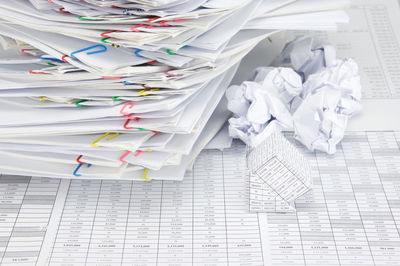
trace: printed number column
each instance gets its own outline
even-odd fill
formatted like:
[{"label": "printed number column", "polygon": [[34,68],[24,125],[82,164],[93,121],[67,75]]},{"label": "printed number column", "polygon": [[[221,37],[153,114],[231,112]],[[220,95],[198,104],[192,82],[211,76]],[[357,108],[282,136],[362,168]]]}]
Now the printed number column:
[{"label": "printed number column", "polygon": [[2,258],[1,262],[9,261],[11,260],[18,263],[19,259],[13,260],[14,256],[9,256],[12,254],[8,252],[7,256],[4,256],[6,252],[8,243],[10,239],[15,224],[22,205],[23,200],[30,181],[30,177],[18,176],[12,176],[2,175],[0,178],[0,253]]},{"label": "printed number column", "polygon": [[214,150],[208,150],[203,152],[198,158],[194,167],[194,224],[193,233],[194,237],[193,241],[194,247],[193,261],[194,265],[204,265],[227,264],[227,248],[226,237],[225,214],[225,208],[223,190],[223,177],[221,152]]},{"label": "printed number column", "polygon": [[5,264],[13,262],[18,264],[27,263],[35,263],[38,257],[46,231],[47,225],[52,212],[60,180],[56,179],[40,178],[32,178],[26,191],[25,196],[16,221],[13,230],[2,264]]},{"label": "printed number column", "polygon": [[162,190],[162,181],[151,181],[147,182],[137,181],[132,184],[132,192],[130,202],[128,219],[123,256],[123,265],[155,265],[157,258],[159,233]]},{"label": "printed number column", "polygon": [[163,181],[163,195],[161,211],[161,218],[159,242],[158,263],[161,265],[171,264],[176,265],[190,265],[192,262],[192,225],[193,221],[192,216],[193,194],[193,172],[188,172],[182,181]]},{"label": "printed number column", "polygon": [[97,180],[72,180],[70,185],[61,220],[57,233],[56,240],[53,249],[51,259],[51,264],[66,263],[84,264],[86,261],[93,225],[101,185],[101,181]]},{"label": "printed number column", "polygon": [[121,181],[114,180],[110,181],[103,181],[102,184],[91,237],[87,261],[88,264],[95,263],[106,263],[117,264],[121,262],[122,256],[129,203],[132,181]]},{"label": "printed number column", "polygon": [[[369,195],[369,204],[368,209],[365,213],[369,225],[367,232],[372,251],[376,264],[398,264],[400,260],[400,249],[399,220],[396,224],[396,214],[399,204],[400,164],[400,154],[399,147],[393,132],[368,132],[367,134],[371,149],[373,159],[377,168],[379,176],[375,175],[376,177],[374,181],[376,193]],[[389,205],[385,203],[387,199]]]},{"label": "printed number column", "polygon": [[296,142],[297,147],[307,159],[310,165],[313,182],[313,190],[307,193],[296,200],[295,204],[302,243],[304,250],[304,257],[306,265],[334,265],[339,264],[333,232],[330,224],[329,215],[322,187],[321,180],[315,153],[308,150],[302,145]]},{"label": "printed number column", "polygon": [[355,264],[364,262],[365,264],[374,262],[368,240],[369,236],[368,232],[374,227],[375,220],[374,216],[381,212],[387,214],[388,209],[382,187],[381,187],[379,178],[370,150],[368,140],[364,132],[358,132],[350,134],[349,132],[342,142],[342,148],[346,163],[351,183],[354,193],[365,233],[367,238],[351,236],[345,238],[341,240],[341,245],[346,247],[346,255],[342,255],[342,263]]},{"label": "printed number column", "polygon": [[[249,213],[248,208],[248,200],[245,189],[246,183],[245,169],[246,167],[245,150],[243,146],[236,145],[230,149],[223,152],[224,197],[226,213],[227,239],[228,247],[228,261],[230,265],[263,265],[263,259],[259,227],[258,217],[257,213]],[[241,158],[238,162],[232,159],[237,158],[237,154],[242,154]]]},{"label": "printed number column", "polygon": [[[339,261],[344,260],[348,260],[352,256],[366,254],[365,261],[360,261],[360,263],[371,263],[368,257],[368,248],[366,245],[366,238],[361,217],[358,211],[358,207],[357,202],[353,194],[352,185],[348,174],[348,170],[346,164],[340,145],[338,145],[336,155],[330,155],[321,152],[317,152],[316,156],[320,174],[322,187],[326,201],[330,221],[336,245],[327,246],[319,252],[327,257],[332,255],[332,265],[337,263],[336,257],[339,256]],[[354,250],[353,247],[355,243],[362,248]]]}]

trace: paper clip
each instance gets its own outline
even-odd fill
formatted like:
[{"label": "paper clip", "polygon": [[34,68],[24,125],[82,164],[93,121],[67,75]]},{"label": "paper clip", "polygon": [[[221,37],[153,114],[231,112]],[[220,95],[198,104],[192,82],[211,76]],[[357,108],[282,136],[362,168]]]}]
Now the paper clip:
[{"label": "paper clip", "polygon": [[[105,133],[101,136],[92,142],[91,145],[93,147],[100,147],[100,145],[95,144],[102,139],[110,134],[110,132],[106,132],[108,133]],[[115,133],[115,134],[107,138],[106,140],[109,140],[118,136],[119,134],[120,133]]]},{"label": "paper clip", "polygon": [[128,125],[131,119],[132,120],[139,121],[140,119],[136,117],[131,117],[133,118],[128,118],[124,124],[123,126],[124,128],[129,130],[132,129],[134,128],[132,127],[128,127]]},{"label": "paper clip", "polygon": [[31,70],[30,69],[29,74],[48,74],[50,73],[42,72],[36,72]]},{"label": "paper clip", "polygon": [[113,38],[111,36],[107,35],[108,33],[117,32],[122,32],[124,31],[114,30],[109,30],[111,31],[107,31],[100,34],[101,37],[108,38]]},{"label": "paper clip", "polygon": [[123,163],[129,163],[123,159],[131,153],[131,151],[128,151],[118,159]]},{"label": "paper clip", "polygon": [[42,96],[43,97],[39,97],[39,98],[41,101],[45,101],[48,100],[46,97]]},{"label": "paper clip", "polygon": [[159,18],[160,17],[154,17],[149,19],[145,22],[148,23],[149,23]]},{"label": "paper clip", "polygon": [[115,96],[111,98],[113,99],[111,100],[116,101],[120,101],[123,99],[118,98],[120,97]]},{"label": "paper clip", "polygon": [[85,102],[88,100],[80,100],[74,103],[77,107],[87,107],[87,106],[79,104]]},{"label": "paper clip", "polygon": [[144,57],[138,53],[143,50],[141,49],[137,49],[134,53],[135,55],[139,57]]},{"label": "paper clip", "polygon": [[141,96],[146,96],[150,95],[145,93],[145,92],[150,91],[157,91],[160,89],[158,88],[153,88],[155,89],[152,89],[148,90],[150,89],[145,89],[137,93]]},{"label": "paper clip", "polygon": [[88,21],[99,21],[102,19],[91,19],[85,18],[81,16],[78,17],[79,20]]},{"label": "paper clip", "polygon": [[70,57],[67,55],[63,55],[61,58],[61,60],[67,63],[69,63],[66,59],[66,57]]},{"label": "paper clip", "polygon": [[183,18],[181,19],[173,19],[172,22],[179,22],[184,21],[187,19]]},{"label": "paper clip", "polygon": [[168,77],[179,77],[184,75],[182,74],[172,74],[168,72],[170,71],[164,71],[164,72],[167,76]]},{"label": "paper clip", "polygon": [[133,85],[134,83],[129,82],[125,81],[121,82],[125,85]]},{"label": "paper clip", "polygon": [[151,89],[151,87],[144,85],[146,84],[141,84],[142,87],[146,89]]},{"label": "paper clip", "polygon": [[106,79],[112,79],[116,80],[117,79],[121,79],[121,77],[117,77],[107,76],[101,76],[101,78]]},{"label": "paper clip", "polygon": [[136,32],[140,32],[142,31],[137,28],[144,26],[144,24],[140,24],[138,25],[133,26],[129,29],[132,29],[130,30]]},{"label": "paper clip", "polygon": [[81,159],[83,155],[79,155],[76,160],[79,164],[83,164],[85,163],[79,160]]},{"label": "paper clip", "polygon": [[[74,169],[73,175],[78,177],[83,175],[79,174],[77,174],[78,170],[80,169],[83,164],[79,163],[81,164],[78,164],[78,165],[75,170]],[[90,166],[91,168],[91,164],[87,164],[88,169]]]},{"label": "paper clip", "polygon": [[158,23],[163,26],[167,26],[167,27],[172,25],[167,24],[165,23],[169,21],[165,20],[161,20],[163,21],[159,21]]},{"label": "paper clip", "polygon": [[143,151],[145,150],[142,150],[138,151],[135,155],[136,157],[145,152]]},{"label": "paper clip", "polygon": [[122,108],[121,107],[120,113],[129,119],[135,119],[135,118],[133,115],[132,117],[130,113],[126,113],[125,110],[128,106],[131,108],[135,107],[134,106],[134,103],[132,102],[127,102],[127,104],[126,102]]},{"label": "paper clip", "polygon": [[142,178],[142,179],[146,181],[150,181],[153,179],[150,179],[146,178],[147,172],[148,172],[148,168],[146,168],[143,173]]},{"label": "paper clip", "polygon": [[26,52],[28,49],[21,49],[21,53],[28,55],[32,55],[30,53]]},{"label": "paper clip", "polygon": [[71,12],[65,11],[65,8],[61,8],[58,10],[62,13],[67,14]]},{"label": "paper clip", "polygon": [[78,59],[75,56],[75,54],[79,53],[99,47],[104,49],[102,49],[97,51],[88,52],[87,55],[91,55],[93,54],[105,52],[107,51],[107,47],[101,44],[96,44],[98,45],[95,45],[78,50],[71,53],[70,56],[74,59]]},{"label": "paper clip", "polygon": [[46,57],[39,57],[39,59],[52,61],[62,63],[64,63],[64,61],[56,58]]},{"label": "paper clip", "polygon": [[170,51],[170,49],[167,49],[166,52],[171,55],[176,55],[176,53]]},{"label": "paper clip", "polygon": [[156,60],[154,60],[150,62],[145,63],[151,65],[152,65],[156,63],[158,63],[158,61]]},{"label": "paper clip", "polygon": [[135,155],[136,157],[145,152],[145,151],[149,152],[153,152],[152,151],[151,149],[147,149],[143,150],[139,150]]}]

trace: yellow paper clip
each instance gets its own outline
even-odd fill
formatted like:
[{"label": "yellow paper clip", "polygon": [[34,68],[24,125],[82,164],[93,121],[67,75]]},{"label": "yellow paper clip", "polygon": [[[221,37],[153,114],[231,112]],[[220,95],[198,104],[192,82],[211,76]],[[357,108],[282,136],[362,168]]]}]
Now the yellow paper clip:
[{"label": "yellow paper clip", "polygon": [[143,173],[142,178],[142,179],[146,181],[150,181],[153,179],[150,179],[146,178],[146,175],[148,171],[148,168],[146,168]]},{"label": "yellow paper clip", "polygon": [[[99,147],[101,145],[97,145],[96,143],[111,133],[112,132],[108,132],[104,134],[100,137],[95,140],[91,143],[91,146],[95,147]],[[115,133],[115,134],[107,138],[107,140],[109,140],[119,135],[119,133]]]},{"label": "yellow paper clip", "polygon": [[145,92],[150,91],[157,91],[160,89],[158,88],[154,88],[149,90],[147,89],[145,89],[137,93],[141,96],[147,96],[150,95],[145,93]]},{"label": "yellow paper clip", "polygon": [[49,100],[47,98],[42,96],[43,97],[39,97],[39,98],[42,102],[43,101]]}]

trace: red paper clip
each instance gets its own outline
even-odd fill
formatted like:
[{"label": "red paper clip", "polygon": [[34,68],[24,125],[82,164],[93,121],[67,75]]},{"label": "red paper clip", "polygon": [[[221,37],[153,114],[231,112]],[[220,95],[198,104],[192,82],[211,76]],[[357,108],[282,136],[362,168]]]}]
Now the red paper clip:
[{"label": "red paper clip", "polygon": [[58,10],[62,13],[67,14],[71,12],[65,11],[65,8],[61,8]]},{"label": "red paper clip", "polygon": [[81,159],[83,155],[79,155],[77,159],[75,160],[80,164],[82,164],[85,163],[79,160]]},{"label": "red paper clip", "polygon": [[107,35],[108,33],[117,32],[122,32],[124,31],[114,30],[109,30],[111,31],[107,31],[100,34],[102,36],[100,37],[108,38],[112,38],[112,37]]},{"label": "red paper clip", "polygon": [[32,74],[48,74],[50,73],[42,72],[37,72],[30,70],[29,73]]}]

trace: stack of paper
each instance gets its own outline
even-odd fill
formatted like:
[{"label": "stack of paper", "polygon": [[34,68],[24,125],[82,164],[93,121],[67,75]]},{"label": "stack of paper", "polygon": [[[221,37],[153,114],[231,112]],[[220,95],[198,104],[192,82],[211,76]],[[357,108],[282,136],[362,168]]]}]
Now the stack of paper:
[{"label": "stack of paper", "polygon": [[12,1],[0,0],[0,43],[3,48],[0,52],[0,168],[2,173],[34,176],[124,179],[182,179],[185,171],[202,149],[222,126],[229,116],[223,95],[233,76],[241,59],[261,40],[282,29],[305,29],[334,30],[338,23],[347,22],[348,16],[341,10],[348,1],[292,0],[120,0],[116,1],[106,0],[18,0]]}]

